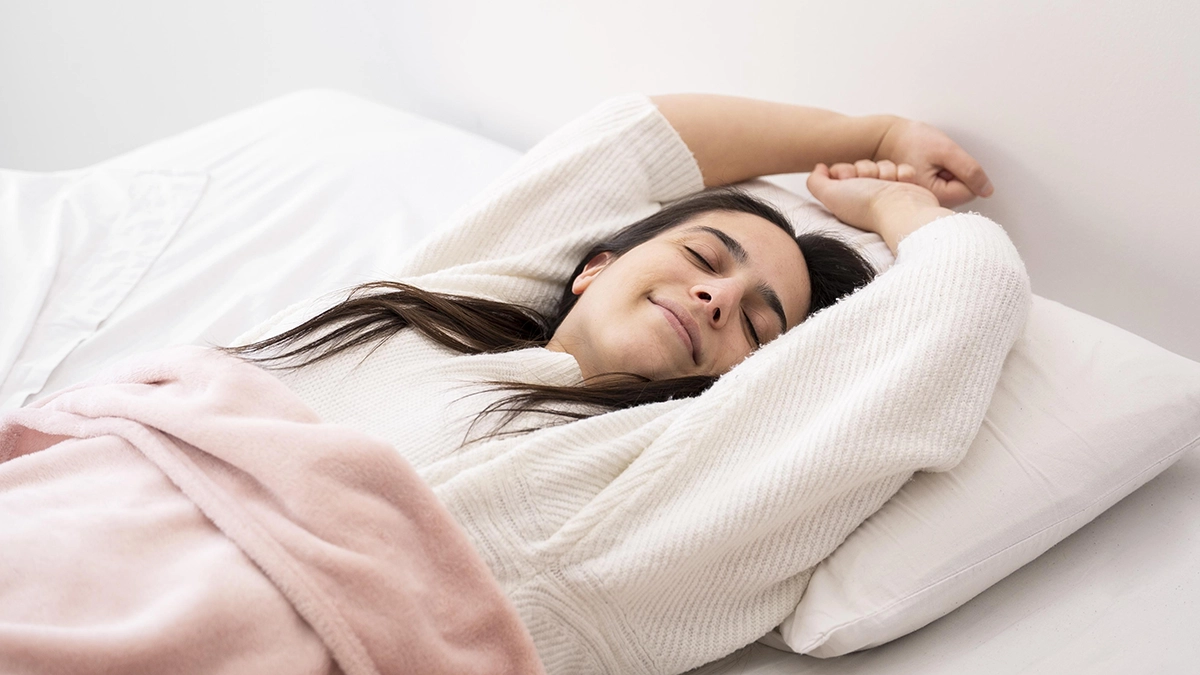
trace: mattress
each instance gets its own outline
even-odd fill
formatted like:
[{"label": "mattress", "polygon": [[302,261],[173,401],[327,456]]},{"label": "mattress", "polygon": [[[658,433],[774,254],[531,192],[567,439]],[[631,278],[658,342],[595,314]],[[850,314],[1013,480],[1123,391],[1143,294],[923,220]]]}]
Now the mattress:
[{"label": "mattress", "polygon": [[[125,355],[171,344],[222,344],[296,302],[389,275],[413,246],[517,160],[518,152],[465,131],[340,93],[315,91],[289,95],[83,170],[40,174],[0,170],[0,297],[4,298],[4,323],[0,327],[0,408],[10,408],[81,379]],[[754,644],[695,673],[935,673],[1194,672],[1200,657],[1195,621],[1200,603],[1200,458],[1195,451],[1045,554],[947,616],[914,633],[880,647],[832,659],[818,659]]]}]

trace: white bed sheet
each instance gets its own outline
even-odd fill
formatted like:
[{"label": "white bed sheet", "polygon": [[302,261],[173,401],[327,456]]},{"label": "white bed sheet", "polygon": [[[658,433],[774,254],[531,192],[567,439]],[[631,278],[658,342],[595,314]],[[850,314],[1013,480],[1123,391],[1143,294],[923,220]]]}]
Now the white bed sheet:
[{"label": "white bed sheet", "polygon": [[[483,138],[343,94],[308,92],[287,96],[81,171],[41,174],[0,171],[0,296],[4,301],[0,338],[0,409],[76,381],[125,354],[174,343],[224,343],[288,305],[331,290],[386,276],[410,247],[511,164],[519,153]],[[822,661],[756,644],[694,673],[1172,673],[1196,672],[1200,654],[1194,622],[1200,607],[1200,456],[1194,452],[1044,555],[946,617],[904,638],[865,652]]]},{"label": "white bed sheet", "polygon": [[0,171],[0,298],[4,298],[0,337],[0,411],[88,377],[97,368],[126,355],[170,344],[224,344],[289,305],[337,289],[385,277],[408,250],[516,160],[520,153],[476,135],[339,92],[309,91],[285,96],[83,170],[49,173]]}]

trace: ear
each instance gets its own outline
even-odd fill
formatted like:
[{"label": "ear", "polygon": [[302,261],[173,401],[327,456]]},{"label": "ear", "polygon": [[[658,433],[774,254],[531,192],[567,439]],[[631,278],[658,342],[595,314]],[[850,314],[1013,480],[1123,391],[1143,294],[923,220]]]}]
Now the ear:
[{"label": "ear", "polygon": [[571,288],[572,292],[576,295],[581,295],[596,277],[615,257],[612,252],[601,252],[588,261],[584,268],[577,277],[573,280]]}]

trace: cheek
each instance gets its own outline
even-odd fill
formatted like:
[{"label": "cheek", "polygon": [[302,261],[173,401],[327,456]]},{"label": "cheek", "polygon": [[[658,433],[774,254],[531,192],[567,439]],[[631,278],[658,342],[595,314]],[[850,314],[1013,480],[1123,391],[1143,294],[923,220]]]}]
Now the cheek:
[{"label": "cheek", "polygon": [[672,340],[676,339],[662,327],[654,323],[657,319],[653,306],[646,302],[644,307],[638,306],[628,311],[613,313],[594,306],[595,313],[589,314],[581,324],[583,330],[580,334],[588,346],[587,352],[591,368],[597,372],[617,372],[632,373],[653,379],[660,379],[681,375],[679,357]]},{"label": "cheek", "polygon": [[613,317],[598,327],[602,334],[601,342],[612,370],[631,372],[655,379],[676,375],[669,370],[677,367],[678,355],[675,343],[676,338],[665,325],[657,325],[662,321],[657,314],[658,310],[646,302],[644,306],[619,317]]},{"label": "cheek", "polygon": [[588,314],[591,321],[598,325],[626,319],[630,313],[639,312],[649,296],[666,285],[665,276],[679,273],[672,269],[660,269],[644,264],[631,264],[639,261],[622,258],[593,279],[576,303]]}]

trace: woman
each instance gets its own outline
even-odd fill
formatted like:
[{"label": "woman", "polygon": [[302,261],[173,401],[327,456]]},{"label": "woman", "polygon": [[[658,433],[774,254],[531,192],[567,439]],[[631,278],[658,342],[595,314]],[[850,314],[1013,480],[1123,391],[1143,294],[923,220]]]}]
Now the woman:
[{"label": "woman", "polygon": [[[813,567],[918,469],[947,470],[960,459],[978,427],[1005,355],[1022,326],[1030,295],[1022,261],[1000,227],[978,216],[958,215],[944,207],[992,192],[985,173],[961,148],[931,127],[891,117],[850,118],[818,110],[727,97],[683,96],[617,98],[549,137],[463,213],[457,225],[423,247],[397,284],[371,287],[323,313],[300,306],[244,338],[240,352],[276,365],[305,365],[278,373],[322,418],[382,436],[413,464],[469,535],[521,615],[549,672],[680,672],[726,654],[766,633],[795,607]],[[816,256],[818,239],[795,240],[776,212],[741,196],[698,192],[760,175],[811,170],[809,188],[841,221],[880,234],[897,256],[897,266],[841,303],[833,302],[871,279],[870,266],[845,250]]]},{"label": "woman", "polygon": [[[797,238],[783,214],[747,194],[709,191],[680,201],[594,245],[577,266],[555,309],[546,314],[517,305],[472,297],[430,294],[407,284],[365,284],[354,297],[281,334],[231,351],[256,356],[265,363],[307,364],[354,346],[377,341],[410,324],[449,348],[466,353],[493,352],[536,346],[573,355],[588,387],[524,387],[512,382],[499,384],[525,392],[510,399],[521,411],[556,400],[593,404],[594,412],[699,393],[755,349],[874,278],[873,269],[855,250],[838,239],[811,232]],[[809,182],[811,188],[842,221],[882,235],[894,253],[899,239],[929,221],[952,212],[939,206],[936,189],[950,205],[968,201],[975,193],[990,194],[991,188],[980,166],[947,137],[928,126],[888,117],[853,119],[820,110],[719,96],[679,95],[654,99],[674,129],[685,129],[685,142],[697,157],[706,187],[716,187],[765,174],[813,170],[813,158],[859,157],[870,147],[881,159],[835,164],[831,171],[821,163]],[[679,289],[657,298],[651,294],[622,306],[605,306],[619,294],[635,297],[641,294],[621,270],[639,266],[655,267]],[[688,267],[662,268],[661,263],[678,262],[677,254],[654,258],[660,235],[684,224],[700,236],[675,243],[714,280],[687,279],[697,275]],[[884,182],[838,185],[829,178],[877,177]],[[726,268],[743,267],[744,274],[717,273],[714,263],[729,257]],[[604,275],[598,292],[582,294],[612,262],[614,271]],[[883,159],[884,153],[919,163],[924,190],[913,165]],[[953,166],[976,187],[972,188],[941,166]],[[662,326],[670,326],[676,338],[661,339]],[[741,128],[731,132],[723,120],[739,120]],[[742,239],[758,250],[758,255],[747,254]],[[785,290],[786,310],[775,287]],[[571,417],[586,414],[551,408]],[[765,220],[778,228],[758,228]],[[782,241],[785,234],[798,248]]]},{"label": "woman", "polygon": [[[14,415],[0,431],[0,450],[26,461],[0,464],[0,498],[16,495],[35,478],[63,474],[56,455],[83,467],[118,426],[109,412],[127,398],[158,421],[129,433],[163,456],[164,475],[138,473],[168,500],[179,486],[236,546],[218,538],[190,504],[176,505],[191,529],[155,538],[131,526],[110,537],[114,519],[88,521],[79,531],[105,544],[152,546],[148,577],[187,558],[158,551],[203,535],[286,620],[277,626],[240,615],[223,566],[197,565],[136,589],[172,617],[176,641],[161,650],[223,662],[242,658],[237,646],[275,644],[280,659],[299,654],[283,633],[312,649],[311,669],[387,670],[370,664],[397,655],[396,621],[422,635],[385,595],[410,582],[378,565],[372,584],[331,585],[352,592],[315,603],[311,590],[373,560],[359,551],[396,538],[389,504],[428,492],[409,524],[444,510],[485,578],[514,609],[547,673],[678,673],[724,655],[766,634],[795,608],[815,565],[918,470],[944,470],[959,462],[979,426],[1002,364],[1029,308],[1029,283],[1020,258],[1001,228],[980,216],[955,214],[944,207],[991,191],[978,164],[936,129],[890,117],[851,118],[811,109],[711,96],[629,97],[612,100],[547,138],[409,260],[397,281],[369,286],[343,301],[295,306],[243,338],[233,351],[271,367],[291,392],[260,370],[214,353],[182,364],[153,362],[97,400],[82,387]],[[761,174],[810,170],[809,189],[845,222],[880,233],[898,259],[877,279],[860,257],[821,237],[794,237],[775,211],[738,193],[703,191]],[[112,567],[70,565],[30,544],[0,583],[0,614],[28,602],[37,618],[50,615],[31,581],[50,562],[87,579],[48,587],[88,589],[143,619],[102,624],[162,631],[102,575],[128,564],[117,549]],[[200,616],[222,632],[221,650],[200,648],[181,617]],[[0,649],[36,666],[63,650],[39,637],[36,659],[27,640],[8,650]],[[56,445],[84,409],[103,409],[102,427]],[[206,599],[215,587],[227,603],[207,614],[162,598]],[[417,591],[396,597],[436,614],[449,597]],[[54,483],[67,492],[110,475],[102,465],[84,479]],[[207,585],[190,594],[160,590],[205,575]],[[163,413],[146,394],[158,390],[183,402]],[[344,426],[384,439],[384,445],[346,440]],[[138,642],[105,653],[129,659],[150,648]],[[259,419],[259,409],[285,411],[286,420]],[[103,451],[141,461],[118,442]],[[19,535],[41,542],[33,520]],[[207,380],[206,370],[244,375]]]}]

